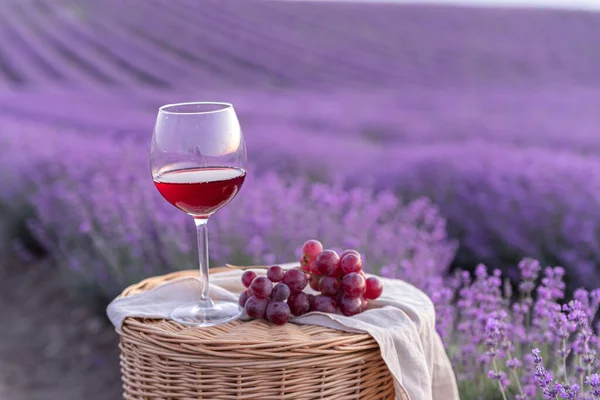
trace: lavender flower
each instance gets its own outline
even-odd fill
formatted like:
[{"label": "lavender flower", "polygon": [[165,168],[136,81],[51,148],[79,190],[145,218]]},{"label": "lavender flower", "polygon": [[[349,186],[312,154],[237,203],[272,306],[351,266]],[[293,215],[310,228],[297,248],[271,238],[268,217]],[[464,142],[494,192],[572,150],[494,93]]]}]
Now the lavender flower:
[{"label": "lavender flower", "polygon": [[591,391],[591,395],[595,398],[600,397],[600,375],[596,373],[589,376],[585,378],[585,384],[590,386],[592,390]]},{"label": "lavender flower", "polygon": [[560,392],[561,397],[565,399],[575,400],[579,399],[580,391],[580,386],[577,384],[573,384],[569,386],[563,386]]},{"label": "lavender flower", "polygon": [[[439,282],[427,289],[435,300],[436,309],[444,316],[441,332],[455,368],[459,381],[476,382],[482,378],[481,370],[488,372],[485,378],[492,380],[504,398],[527,399],[584,399],[593,398],[590,385],[584,386],[584,378],[592,375],[597,363],[596,354],[600,341],[590,326],[596,314],[595,294],[582,290],[573,293],[573,299],[565,302],[564,270],[559,267],[544,267],[541,279],[537,276],[542,269],[537,261],[528,259],[521,262],[519,269],[524,271],[518,293],[514,296],[502,288],[502,278],[495,270],[490,274],[482,264],[477,268],[473,277],[467,273],[459,271],[446,280],[445,290],[441,290]],[[449,329],[449,324],[455,327],[454,332]]]}]

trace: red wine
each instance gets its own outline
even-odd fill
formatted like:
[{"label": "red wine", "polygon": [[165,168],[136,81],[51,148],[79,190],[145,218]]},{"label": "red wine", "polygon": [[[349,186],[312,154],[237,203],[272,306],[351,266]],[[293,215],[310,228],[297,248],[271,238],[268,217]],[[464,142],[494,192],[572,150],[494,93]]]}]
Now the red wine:
[{"label": "red wine", "polygon": [[159,175],[154,178],[155,185],[163,197],[172,204],[183,211],[194,216],[207,217],[231,201],[239,191],[245,179],[245,170],[233,168],[197,168],[170,171]]}]

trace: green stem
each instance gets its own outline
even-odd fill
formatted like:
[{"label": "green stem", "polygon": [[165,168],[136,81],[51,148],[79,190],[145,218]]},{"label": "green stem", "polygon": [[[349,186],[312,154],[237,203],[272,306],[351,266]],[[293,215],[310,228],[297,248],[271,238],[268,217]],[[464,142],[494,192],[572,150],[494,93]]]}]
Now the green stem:
[{"label": "green stem", "polygon": [[[503,400],[507,400],[507,398],[501,382],[502,381],[498,381],[499,389],[503,398]],[[497,363],[495,357],[493,358],[493,362],[494,372],[497,373],[498,373],[498,368]]]},{"label": "green stem", "polygon": [[563,360],[563,371],[565,382],[566,385],[568,381],[567,371],[566,358],[567,360],[566,347],[566,339],[563,339],[562,344],[562,350],[563,356],[562,354]]},{"label": "green stem", "polygon": [[[520,383],[520,381],[515,369],[511,369],[511,373],[513,376],[514,381],[516,382],[519,393],[519,394],[523,396],[524,395],[522,387]],[[507,355],[508,359],[512,359],[513,358],[510,352],[511,351],[507,351]]]}]

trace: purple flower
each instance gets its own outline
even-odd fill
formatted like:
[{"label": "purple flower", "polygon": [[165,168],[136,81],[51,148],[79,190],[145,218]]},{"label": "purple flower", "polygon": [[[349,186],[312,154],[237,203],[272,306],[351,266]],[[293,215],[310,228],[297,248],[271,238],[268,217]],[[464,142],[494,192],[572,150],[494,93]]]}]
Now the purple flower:
[{"label": "purple flower", "polygon": [[492,370],[488,371],[488,378],[493,380],[498,381],[503,390],[504,390],[510,386],[510,381],[507,376],[506,373],[502,372],[496,372]]},{"label": "purple flower", "polygon": [[546,369],[539,365],[536,368],[535,372],[535,376],[537,380],[538,386],[543,390],[547,390],[550,384],[554,378],[550,372],[546,371]]},{"label": "purple flower", "polygon": [[511,359],[506,361],[506,366],[510,369],[515,369],[519,368],[523,365],[521,361],[515,357]]},{"label": "purple flower", "polygon": [[568,312],[568,320],[576,324],[577,328],[582,328],[587,327],[589,315],[588,316],[589,308],[589,304],[586,308],[579,300],[573,300],[567,304],[563,306],[563,310]]},{"label": "purple flower", "polygon": [[488,353],[492,358],[498,355],[499,350],[505,350],[509,345],[509,341],[506,335],[506,325],[504,321],[507,316],[505,311],[502,310],[495,313],[487,319],[484,334],[484,341],[488,351]]},{"label": "purple flower", "polygon": [[519,289],[521,293],[531,293],[535,287],[535,282],[541,269],[540,263],[536,260],[528,258],[524,258],[518,265],[521,275],[522,280],[519,285]]},{"label": "purple flower", "polygon": [[557,382],[556,381],[553,385],[549,384],[545,387],[542,391],[546,398],[553,399],[557,399],[559,395],[561,395],[564,391],[563,385]]},{"label": "purple flower", "polygon": [[571,323],[568,319],[566,315],[560,312],[555,312],[550,321],[549,327],[557,338],[562,340],[566,340],[569,336],[571,332],[575,330],[575,325]]},{"label": "purple flower", "polygon": [[563,386],[561,389],[560,393],[561,397],[566,399],[575,400],[579,399],[580,392],[580,388],[578,384],[573,384],[571,385]]},{"label": "purple flower", "polygon": [[559,392],[558,391],[552,396],[552,395],[556,389],[556,387],[553,387],[551,384],[553,380],[553,375],[542,366],[540,362],[536,366],[535,373],[534,375],[536,379],[538,387],[542,390],[545,395],[551,398],[556,398]]},{"label": "purple flower", "polygon": [[540,354],[540,350],[538,348],[534,348],[532,351],[533,357],[533,361],[537,366],[537,364],[541,364],[543,360],[542,359],[539,354]]},{"label": "purple flower", "polygon": [[591,394],[596,397],[600,397],[600,375],[596,373],[589,376],[585,378],[585,384],[590,386],[591,388]]}]

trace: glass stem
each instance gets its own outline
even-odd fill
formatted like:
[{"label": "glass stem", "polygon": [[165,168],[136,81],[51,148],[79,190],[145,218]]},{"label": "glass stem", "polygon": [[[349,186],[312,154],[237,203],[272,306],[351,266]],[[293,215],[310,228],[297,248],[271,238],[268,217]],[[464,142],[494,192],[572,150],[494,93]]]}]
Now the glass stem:
[{"label": "glass stem", "polygon": [[208,234],[207,226],[208,218],[199,218],[194,218],[197,230],[197,235],[199,259],[201,290],[201,300],[210,302],[209,272]]}]

